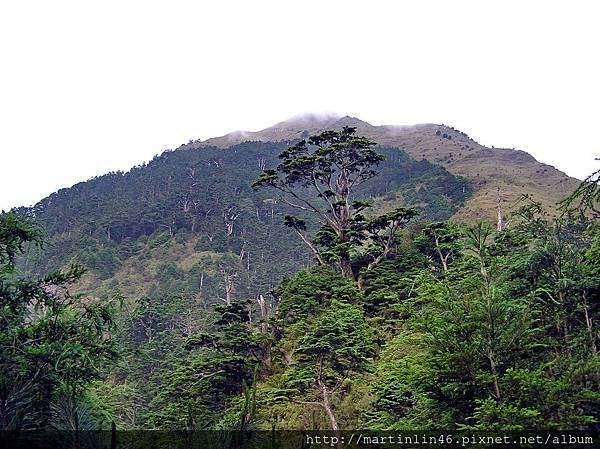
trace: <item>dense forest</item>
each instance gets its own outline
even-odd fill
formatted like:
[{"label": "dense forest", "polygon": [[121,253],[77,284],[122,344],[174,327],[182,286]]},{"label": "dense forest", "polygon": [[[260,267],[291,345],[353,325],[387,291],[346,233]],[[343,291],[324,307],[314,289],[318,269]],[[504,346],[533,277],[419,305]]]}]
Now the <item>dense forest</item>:
[{"label": "dense forest", "polygon": [[246,142],[226,150],[213,148],[168,152],[127,173],[114,173],[57,192],[34,207],[0,215],[0,425],[2,429],[177,429],[360,429],[389,430],[441,428],[463,430],[598,429],[600,365],[598,341],[600,266],[599,186],[594,175],[562,203],[560,216],[550,216],[524,191],[521,203],[498,224],[452,222],[449,218],[471,194],[469,183],[426,161],[414,161],[398,148],[380,148],[350,128],[325,132],[299,142],[271,143]]}]

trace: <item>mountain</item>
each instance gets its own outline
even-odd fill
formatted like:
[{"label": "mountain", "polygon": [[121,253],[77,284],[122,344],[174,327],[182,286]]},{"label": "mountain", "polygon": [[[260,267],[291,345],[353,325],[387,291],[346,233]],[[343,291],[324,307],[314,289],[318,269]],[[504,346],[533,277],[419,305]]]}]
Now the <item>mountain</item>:
[{"label": "mountain", "polygon": [[196,148],[208,145],[226,148],[243,141],[277,141],[299,139],[326,129],[338,129],[344,126],[356,127],[358,133],[370,137],[380,145],[400,148],[416,160],[424,159],[444,167],[451,173],[465,178],[472,183],[475,193],[455,215],[455,220],[472,222],[481,219],[493,220],[497,215],[498,193],[505,213],[517,205],[522,194],[529,194],[551,212],[556,211],[556,204],[571,193],[580,182],[549,165],[540,162],[526,152],[512,149],[489,148],[479,144],[464,133],[449,126],[434,124],[426,124],[410,126],[375,126],[354,117],[344,116],[307,114],[289,119],[257,132],[246,132],[240,131],[190,144],[185,148]]},{"label": "mountain", "polygon": [[[182,293],[199,296],[210,303],[225,296],[229,276],[235,276],[235,295],[251,297],[268,292],[283,278],[309,262],[310,258],[300,241],[289,238],[289,229],[283,225],[283,216],[290,212],[274,192],[252,190],[251,185],[264,168],[275,167],[278,162],[277,156],[286,146],[287,142],[243,142],[225,149],[205,145],[166,152],[150,161],[127,172],[110,173],[56,192],[29,209],[22,209],[21,213],[34,216],[47,232],[50,245],[23,262],[23,269],[39,274],[75,261],[91,268],[83,287],[88,293],[102,297],[116,294],[128,297]],[[380,148],[386,159],[379,167],[380,175],[360,187],[359,197],[374,200],[375,210],[385,210],[403,204],[419,206],[423,219],[444,220],[455,214],[472,192],[470,184],[464,179],[451,174],[444,168],[424,160],[416,161],[397,148]]]},{"label": "mountain", "polygon": [[[28,246],[17,264],[24,274],[39,277],[78,261],[90,270],[65,296],[72,305],[63,315],[72,317],[65,350],[31,329],[27,312],[12,334],[2,333],[6,354],[13,354],[15,338],[20,339],[19,352],[33,357],[30,372],[38,372],[37,361],[53,373],[98,364],[82,389],[77,377],[64,376],[65,381],[78,385],[79,397],[46,394],[47,422],[56,422],[58,406],[75,403],[99,427],[124,429],[330,429],[341,428],[396,429],[440,426],[475,429],[568,427],[574,424],[591,425],[598,401],[592,386],[597,385],[597,343],[590,324],[597,319],[599,237],[584,222],[569,216],[555,226],[540,222],[515,223],[501,233],[480,224],[468,229],[446,220],[495,219],[498,186],[505,210],[525,192],[551,206],[577,182],[523,152],[483,148],[458,131],[439,125],[376,127],[353,117],[310,116],[295,118],[255,133],[236,133],[202,142],[193,142],[125,172],[112,172],[58,191],[31,207],[15,211],[36,220],[46,233],[43,247]],[[280,164],[279,154],[302,137],[349,125],[380,143],[377,151],[385,156],[375,176],[360,186],[350,200],[371,200],[375,214],[409,205],[421,213],[393,237],[381,235],[391,246],[373,266],[371,251],[377,251],[377,238],[352,240],[352,264],[365,278],[344,277],[338,272],[335,251],[322,252],[323,266],[314,266],[313,257],[283,220],[292,211],[275,191],[250,187],[261,173]],[[102,365],[69,336],[80,328],[78,319],[94,322],[93,340],[102,334],[115,358]],[[45,277],[37,290],[17,282],[25,296],[64,291]],[[102,305],[115,304],[114,312],[78,315],[81,304]],[[15,381],[0,392],[13,398],[23,388]],[[57,320],[39,320],[39,329],[55,330]],[[303,215],[308,233],[313,235],[319,223]],[[378,231],[377,220],[362,216],[358,222]],[[336,242],[325,229],[318,236],[325,245]],[[0,295],[13,299],[13,288],[0,288]],[[6,302],[5,317],[14,317],[12,302]],[[97,327],[100,317],[115,328]],[[524,401],[523,390],[537,393]]]},{"label": "mountain", "polygon": [[[380,167],[381,175],[367,185],[359,194],[374,199],[377,211],[405,204],[419,205],[424,219],[440,220],[452,217],[456,221],[496,220],[499,194],[504,215],[517,205],[522,194],[529,194],[552,212],[556,204],[576,188],[578,181],[520,151],[483,147],[458,130],[443,125],[375,126],[353,117],[309,114],[284,121],[258,132],[236,132],[202,141],[191,142],[124,173],[110,173],[56,192],[22,213],[34,215],[47,232],[51,245],[25,261],[23,269],[37,273],[77,260],[91,269],[85,287],[95,295],[120,294],[137,296],[156,291],[173,291],[173,278],[161,284],[165,266],[170,264],[203,278],[203,291],[214,298],[222,295],[225,265],[245,266],[246,277],[237,280],[237,294],[255,295],[267,291],[310,259],[301,244],[288,240],[282,217],[288,212],[272,193],[254,191],[250,185],[263,168],[277,166],[277,154],[291,142],[325,130],[351,126],[357,128],[357,133],[373,138],[388,158]],[[198,286],[179,286],[174,289],[199,294]],[[273,267],[269,265],[274,260],[281,260]]]},{"label": "mountain", "polygon": [[[284,217],[291,212],[275,192],[266,189],[254,190],[251,186],[265,168],[276,167],[279,154],[290,142],[253,142],[239,143],[225,149],[207,145],[165,152],[148,163],[133,168],[128,172],[110,173],[55,192],[32,207],[16,210],[21,214],[33,217],[45,230],[47,243],[41,248],[30,248],[18,264],[25,274],[41,276],[74,262],[82,264],[89,270],[71,292],[80,294],[93,303],[103,303],[120,298],[123,306],[115,318],[116,327],[114,340],[122,355],[118,364],[105,368],[107,381],[96,385],[92,391],[105,409],[111,402],[127,404],[135,420],[117,419],[119,428],[165,428],[182,426],[164,417],[162,412],[179,403],[165,386],[172,385],[179,369],[190,370],[204,359],[194,362],[189,360],[188,340],[213,329],[216,305],[249,300],[255,306],[285,279],[313,264],[311,254],[284,224]],[[469,182],[426,160],[416,161],[401,149],[388,147],[378,149],[386,158],[378,167],[378,176],[361,185],[355,199],[372,199],[375,211],[386,211],[400,205],[412,205],[420,209],[420,220],[444,220],[456,214],[473,191]],[[224,396],[218,388],[219,404],[241,387],[236,380]],[[306,216],[308,231],[314,231],[317,224]],[[196,404],[201,394],[191,400]],[[330,289],[329,284],[318,289]]]}]

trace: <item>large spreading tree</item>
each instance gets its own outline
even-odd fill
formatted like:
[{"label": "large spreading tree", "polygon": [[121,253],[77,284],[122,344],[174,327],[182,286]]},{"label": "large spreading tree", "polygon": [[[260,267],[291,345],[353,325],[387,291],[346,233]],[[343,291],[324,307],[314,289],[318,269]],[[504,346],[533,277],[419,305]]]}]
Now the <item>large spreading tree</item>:
[{"label": "large spreading tree", "polygon": [[[397,243],[397,231],[417,214],[416,209],[401,207],[379,216],[366,216],[362,213],[371,206],[368,202],[355,200],[356,189],[377,175],[376,167],[385,157],[374,150],[376,143],[365,137],[356,135],[356,128],[346,126],[340,131],[329,130],[301,141],[285,150],[278,157],[283,161],[274,169],[267,169],[252,185],[256,188],[265,186],[277,189],[283,193],[281,201],[296,210],[313,215],[321,226],[316,238],[310,239],[305,220],[299,216],[287,215],[284,223],[293,229],[312,252],[321,265],[337,265],[344,276],[356,279],[361,289],[364,273],[384,260]],[[360,249],[365,253],[363,258],[366,262],[355,267],[351,262],[351,254]]]}]

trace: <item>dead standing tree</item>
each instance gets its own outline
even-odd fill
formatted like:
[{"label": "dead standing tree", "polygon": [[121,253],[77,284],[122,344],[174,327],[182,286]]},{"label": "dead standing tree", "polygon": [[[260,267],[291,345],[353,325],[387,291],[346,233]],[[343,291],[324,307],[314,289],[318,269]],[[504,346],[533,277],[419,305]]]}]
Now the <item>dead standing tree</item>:
[{"label": "dead standing tree", "polygon": [[271,300],[269,300],[259,293],[256,297],[256,301],[258,306],[258,310],[260,314],[260,324],[259,329],[263,337],[261,345],[261,350],[262,354],[261,359],[261,367],[264,372],[270,370],[272,361],[272,347],[276,337],[277,327],[275,323],[278,315],[278,310],[280,302],[280,298],[273,296]]},{"label": "dead standing tree", "polygon": [[223,287],[225,294],[224,298],[219,297],[219,299],[227,305],[231,305],[233,295],[235,291],[235,283],[238,278],[238,274],[230,272],[223,267],[221,267],[220,272],[222,276],[222,281],[221,286]]},{"label": "dead standing tree", "polygon": [[234,230],[234,225],[235,221],[240,217],[240,213],[236,205],[232,205],[228,207],[223,211],[223,217],[225,228],[227,238],[232,237]]}]

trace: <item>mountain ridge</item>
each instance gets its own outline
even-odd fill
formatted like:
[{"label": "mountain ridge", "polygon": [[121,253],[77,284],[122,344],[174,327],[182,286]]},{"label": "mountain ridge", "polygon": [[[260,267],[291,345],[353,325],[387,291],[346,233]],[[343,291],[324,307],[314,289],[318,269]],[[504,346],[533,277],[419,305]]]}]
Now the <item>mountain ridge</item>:
[{"label": "mountain ridge", "polygon": [[518,205],[523,194],[527,194],[544,206],[551,214],[557,212],[557,204],[577,188],[580,181],[549,165],[539,161],[525,151],[513,149],[489,147],[480,144],[463,132],[447,125],[430,123],[411,125],[374,125],[355,117],[332,114],[310,114],[296,116],[259,131],[238,131],[181,146],[180,150],[208,146],[227,148],[245,141],[275,142],[302,139],[327,129],[336,129],[345,126],[356,127],[358,134],[371,138],[382,146],[398,147],[417,160],[423,159],[441,165],[453,174],[465,177],[474,185],[476,192],[454,217],[458,221],[490,220],[497,215],[498,195],[504,215]]}]

